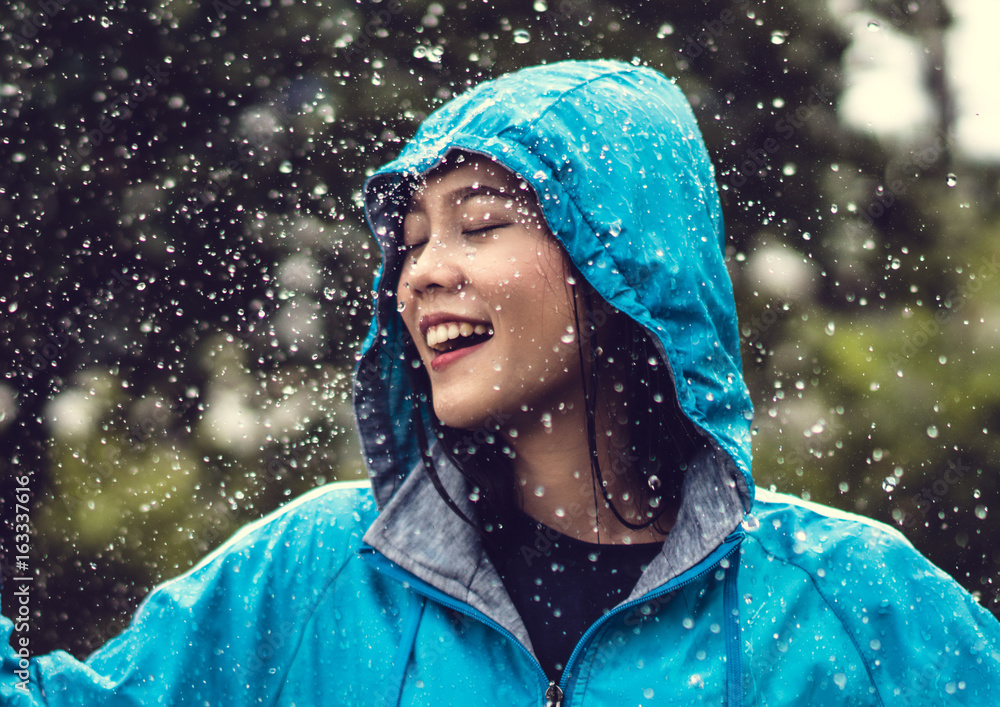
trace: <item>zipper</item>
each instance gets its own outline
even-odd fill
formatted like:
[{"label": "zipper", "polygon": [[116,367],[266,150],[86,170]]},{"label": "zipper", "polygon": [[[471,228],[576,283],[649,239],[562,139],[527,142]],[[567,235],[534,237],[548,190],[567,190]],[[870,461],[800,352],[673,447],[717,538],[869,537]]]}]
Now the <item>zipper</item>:
[{"label": "zipper", "polygon": [[638,598],[620,606],[597,620],[584,634],[578,642],[564,668],[561,683],[556,687],[560,689],[560,695],[567,688],[572,666],[582,652],[585,646],[596,632],[613,616],[645,603],[650,600],[678,590],[696,581],[711,571],[723,560],[728,558],[737,551],[746,533],[740,528],[730,534],[719,547],[699,564],[708,564],[701,570],[680,582],[670,582]]},{"label": "zipper", "polygon": [[396,579],[420,594],[464,615],[482,622],[513,642],[534,666],[542,684],[548,684],[543,694],[545,707],[563,707],[563,699],[572,673],[571,669],[586,645],[596,632],[613,617],[656,598],[678,590],[696,581],[711,571],[723,560],[728,558],[737,551],[746,533],[739,527],[698,565],[705,565],[703,569],[680,582],[672,581],[638,598],[620,606],[599,618],[581,637],[564,667],[561,681],[557,683],[549,678],[534,655],[508,630],[478,610],[440,591],[380,554],[373,548],[367,546],[358,550],[358,554],[376,569]]},{"label": "zipper", "polygon": [[564,694],[561,688],[554,681],[550,681],[548,688],[545,693],[545,707],[562,707]]}]

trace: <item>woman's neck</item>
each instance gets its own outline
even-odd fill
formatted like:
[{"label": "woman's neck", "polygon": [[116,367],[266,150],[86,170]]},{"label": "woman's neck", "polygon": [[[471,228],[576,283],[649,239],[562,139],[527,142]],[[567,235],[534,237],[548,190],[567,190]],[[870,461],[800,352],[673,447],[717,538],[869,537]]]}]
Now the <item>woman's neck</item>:
[{"label": "woman's neck", "polygon": [[[515,451],[514,471],[523,501],[522,510],[534,519],[567,535],[587,542],[610,544],[661,542],[665,535],[652,526],[638,530],[632,530],[620,522],[608,504],[591,469],[590,448],[587,441],[587,424],[584,404],[581,400],[552,410],[536,411],[535,423],[518,427],[516,438],[506,434],[508,442]],[[596,444],[601,473],[617,511],[632,524],[642,521],[634,501],[625,496],[628,487],[624,474],[635,472],[634,461],[628,456],[627,431],[623,424],[612,424],[613,416],[608,410],[598,410]],[[674,513],[672,508],[666,511],[657,525],[662,528],[671,524]]]}]

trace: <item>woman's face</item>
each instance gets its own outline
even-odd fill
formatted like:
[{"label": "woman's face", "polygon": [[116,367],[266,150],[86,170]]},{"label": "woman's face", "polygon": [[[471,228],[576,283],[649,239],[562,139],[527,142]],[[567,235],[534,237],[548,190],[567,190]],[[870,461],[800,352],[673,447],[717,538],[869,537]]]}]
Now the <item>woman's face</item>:
[{"label": "woman's face", "polygon": [[407,250],[396,292],[402,315],[431,381],[434,411],[440,421],[450,427],[470,429],[495,421],[507,427],[541,422],[544,412],[558,413],[561,406],[582,404],[580,364],[567,257],[545,224],[532,190],[511,172],[483,157],[464,155],[429,173],[416,191],[404,220],[404,246]]}]

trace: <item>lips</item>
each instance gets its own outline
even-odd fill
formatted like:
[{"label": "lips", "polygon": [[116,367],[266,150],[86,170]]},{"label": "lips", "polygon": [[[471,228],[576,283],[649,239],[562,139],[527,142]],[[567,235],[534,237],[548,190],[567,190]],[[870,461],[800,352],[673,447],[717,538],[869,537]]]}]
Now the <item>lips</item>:
[{"label": "lips", "polygon": [[430,362],[431,368],[437,372],[459,359],[471,354],[484,346],[488,343],[488,339],[477,343],[445,352],[440,352],[432,350],[434,355]]}]

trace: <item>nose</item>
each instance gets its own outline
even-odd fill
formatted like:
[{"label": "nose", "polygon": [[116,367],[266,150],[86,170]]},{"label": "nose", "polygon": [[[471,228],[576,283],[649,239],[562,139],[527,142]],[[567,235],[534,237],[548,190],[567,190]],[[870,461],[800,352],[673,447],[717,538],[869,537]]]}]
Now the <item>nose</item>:
[{"label": "nose", "polygon": [[414,294],[423,295],[438,291],[456,292],[460,290],[465,280],[456,249],[438,239],[431,238],[424,246],[407,254],[401,275],[401,281],[408,286]]}]

